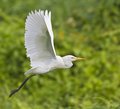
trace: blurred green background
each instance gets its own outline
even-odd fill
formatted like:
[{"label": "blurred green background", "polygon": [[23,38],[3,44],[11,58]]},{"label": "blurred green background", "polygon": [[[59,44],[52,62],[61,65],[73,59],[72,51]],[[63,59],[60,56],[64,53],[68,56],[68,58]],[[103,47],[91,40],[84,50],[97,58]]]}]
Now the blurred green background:
[{"label": "blurred green background", "polygon": [[[120,0],[19,0],[0,0],[0,109],[120,109]],[[22,90],[11,98],[8,98],[11,89],[13,89],[20,85],[24,78],[25,78],[24,74],[30,67],[29,60],[26,56],[26,52],[24,47],[24,43],[25,21],[26,17],[30,11],[36,9],[47,9],[52,11],[52,20],[53,28],[55,39],[55,46],[57,54],[63,56],[67,54],[72,54],[77,56],[86,57],[87,59],[86,61],[76,62],[71,69],[64,69],[56,70],[44,75],[40,75],[30,79]]]}]

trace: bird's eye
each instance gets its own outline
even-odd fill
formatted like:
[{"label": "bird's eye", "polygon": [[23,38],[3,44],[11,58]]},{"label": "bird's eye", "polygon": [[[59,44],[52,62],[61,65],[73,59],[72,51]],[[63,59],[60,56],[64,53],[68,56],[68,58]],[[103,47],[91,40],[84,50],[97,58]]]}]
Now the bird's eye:
[{"label": "bird's eye", "polygon": [[76,58],[72,56],[71,58],[73,59]]}]

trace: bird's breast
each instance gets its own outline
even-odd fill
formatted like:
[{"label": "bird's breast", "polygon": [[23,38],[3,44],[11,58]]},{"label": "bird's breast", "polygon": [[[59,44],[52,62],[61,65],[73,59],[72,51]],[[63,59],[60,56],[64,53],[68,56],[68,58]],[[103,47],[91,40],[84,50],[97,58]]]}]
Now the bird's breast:
[{"label": "bird's breast", "polygon": [[50,66],[51,70],[61,68],[65,68],[65,66],[62,58],[57,56],[57,59],[55,61],[54,59]]}]

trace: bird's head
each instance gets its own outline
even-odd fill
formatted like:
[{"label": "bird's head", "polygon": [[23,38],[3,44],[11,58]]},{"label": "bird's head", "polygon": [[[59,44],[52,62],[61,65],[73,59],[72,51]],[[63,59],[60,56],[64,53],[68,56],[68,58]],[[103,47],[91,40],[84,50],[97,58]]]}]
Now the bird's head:
[{"label": "bird's head", "polygon": [[82,58],[71,55],[67,55],[63,57],[63,60],[65,64],[66,68],[68,68],[72,67],[73,63],[71,62],[75,61],[80,60],[78,61],[83,60],[85,60],[85,58]]}]

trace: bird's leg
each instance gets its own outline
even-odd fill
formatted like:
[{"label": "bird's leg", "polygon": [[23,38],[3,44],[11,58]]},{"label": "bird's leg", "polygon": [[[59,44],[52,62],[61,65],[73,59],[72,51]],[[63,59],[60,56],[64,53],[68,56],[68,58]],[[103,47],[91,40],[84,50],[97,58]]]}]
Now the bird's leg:
[{"label": "bird's leg", "polygon": [[32,76],[36,76],[35,75],[34,73],[33,75],[31,75],[24,79],[24,80],[21,85],[17,88],[13,90],[11,90],[9,97],[10,97],[20,90],[25,84]]}]

